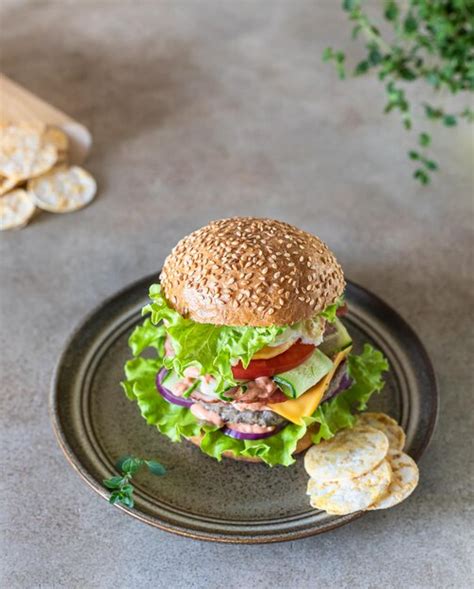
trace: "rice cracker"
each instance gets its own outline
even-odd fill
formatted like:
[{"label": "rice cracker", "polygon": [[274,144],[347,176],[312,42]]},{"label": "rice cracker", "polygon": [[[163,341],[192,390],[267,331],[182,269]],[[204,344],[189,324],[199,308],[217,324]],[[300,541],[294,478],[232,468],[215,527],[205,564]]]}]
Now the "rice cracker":
[{"label": "rice cracker", "polygon": [[7,124],[0,127],[0,175],[18,181],[38,176],[50,170],[57,160],[58,155],[56,147],[51,143],[46,141],[38,128],[23,124],[19,125]]},{"label": "rice cracker", "polygon": [[419,479],[419,473],[418,468],[414,460],[408,455],[403,452],[396,450],[390,450],[386,458],[390,464],[392,471],[392,479],[390,484],[385,493],[366,509],[369,510],[384,509],[389,508],[399,503],[407,498],[417,486]]},{"label": "rice cracker", "polygon": [[390,449],[398,450],[402,450],[405,444],[406,436],[403,430],[394,419],[385,414],[381,413],[366,412],[359,415],[357,421],[357,425],[360,425],[372,427],[381,431],[386,435],[389,441]]},{"label": "rice cracker", "polygon": [[0,176],[0,196],[5,194],[11,190],[18,184],[17,180],[13,178],[9,178],[4,176]]},{"label": "rice cracker", "polygon": [[390,484],[392,476],[390,464],[385,458],[381,463],[372,470],[358,477],[332,482],[323,482],[313,479],[309,480],[307,492],[310,497],[310,503],[315,508],[323,510],[332,515],[344,515],[363,510],[378,500],[386,491]]},{"label": "rice cracker", "polygon": [[16,189],[1,197],[0,198],[0,230],[4,230],[20,228],[27,224],[35,212],[36,208],[25,190],[20,189]]},{"label": "rice cracker", "polygon": [[355,426],[357,427],[341,430],[332,438],[311,447],[305,455],[304,464],[306,470],[310,476],[320,482],[345,480],[361,476],[372,470],[381,463],[387,454],[389,447],[388,437],[380,430],[366,426]]},{"label": "rice cracker", "polygon": [[28,190],[34,202],[39,208],[55,213],[65,213],[77,210],[85,206],[91,202],[96,194],[97,186],[93,177],[83,169],[77,166],[59,166],[40,177],[33,179],[28,182]]},{"label": "rice cracker", "polygon": [[48,126],[43,134],[43,138],[45,142],[53,144],[56,148],[58,155],[57,163],[63,163],[67,162],[68,158],[69,146],[69,140],[67,135],[61,128],[53,126]]}]

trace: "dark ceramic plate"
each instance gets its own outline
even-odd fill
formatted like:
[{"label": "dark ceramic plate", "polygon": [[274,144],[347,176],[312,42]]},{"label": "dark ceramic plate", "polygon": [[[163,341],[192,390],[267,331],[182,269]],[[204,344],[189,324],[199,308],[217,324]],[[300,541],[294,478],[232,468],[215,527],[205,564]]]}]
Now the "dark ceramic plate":
[{"label": "dark ceramic plate", "polygon": [[[159,459],[167,468],[167,475],[159,478],[141,471],[135,483],[135,509],[119,508],[144,522],[168,531],[195,538],[214,541],[252,543],[291,540],[324,532],[349,522],[361,515],[331,516],[310,507],[305,491],[308,478],[304,470],[301,455],[294,466],[270,468],[262,464],[249,464],[226,459],[219,463],[189,443],[174,444],[143,420],[136,404],[128,401],[119,386],[124,363],[129,355],[127,339],[134,326],[141,320],[140,309],[146,303],[148,287],[156,279],[156,275],[143,279],[106,301],[83,322],[72,336],[57,366],[51,398],[51,411],[54,429],[61,447],[71,465],[90,486],[105,499],[109,495],[102,485],[102,479],[112,476],[117,459],[126,454]],[[346,320],[358,351],[366,340],[383,351],[391,365],[384,390],[371,401],[371,409],[383,411],[397,419],[407,433],[406,451],[417,460],[426,448],[434,430],[438,403],[436,383],[431,363],[420,341],[408,325],[380,299],[357,285],[349,282],[346,293],[350,311]]]}]

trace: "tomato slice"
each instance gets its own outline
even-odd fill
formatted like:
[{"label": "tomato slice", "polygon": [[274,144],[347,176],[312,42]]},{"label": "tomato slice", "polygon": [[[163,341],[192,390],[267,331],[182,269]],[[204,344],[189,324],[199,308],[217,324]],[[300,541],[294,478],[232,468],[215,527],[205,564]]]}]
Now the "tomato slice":
[{"label": "tomato slice", "polygon": [[336,311],[336,314],[338,317],[346,315],[348,311],[348,307],[347,303],[345,303],[339,307]]},{"label": "tomato slice", "polygon": [[262,359],[252,360],[249,364],[247,368],[243,367],[241,362],[231,368],[234,378],[244,380],[252,380],[263,375],[269,377],[285,372],[294,368],[301,364],[311,355],[315,348],[315,345],[305,344],[298,341],[287,350],[279,355],[269,359]]}]

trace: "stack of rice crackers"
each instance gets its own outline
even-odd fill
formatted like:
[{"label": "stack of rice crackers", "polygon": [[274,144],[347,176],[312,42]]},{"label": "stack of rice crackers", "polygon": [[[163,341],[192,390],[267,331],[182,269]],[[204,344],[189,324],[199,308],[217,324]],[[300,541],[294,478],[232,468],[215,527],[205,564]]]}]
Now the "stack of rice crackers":
[{"label": "stack of rice crackers", "polygon": [[46,125],[34,125],[19,123],[1,123],[0,128],[0,230],[23,228],[41,210],[56,213],[63,213],[75,211],[89,204],[96,194],[97,186],[93,177],[81,167],[68,165],[69,141],[65,132],[57,127]]},{"label": "stack of rice crackers", "polygon": [[395,420],[383,413],[361,413],[353,428],[343,429],[332,438],[310,448],[304,459],[305,468],[310,476],[307,489],[311,505],[332,515],[345,515],[364,510],[375,510],[393,507],[408,497],[417,486],[419,478],[418,467],[412,458],[403,451],[405,443],[405,433]]}]

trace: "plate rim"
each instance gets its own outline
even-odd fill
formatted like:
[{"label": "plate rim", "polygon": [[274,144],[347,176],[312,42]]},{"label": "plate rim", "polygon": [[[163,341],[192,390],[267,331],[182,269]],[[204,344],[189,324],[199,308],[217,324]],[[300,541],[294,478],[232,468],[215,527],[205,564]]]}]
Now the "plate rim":
[{"label": "plate rim", "polygon": [[[81,317],[65,340],[53,371],[48,402],[48,411],[53,431],[58,444],[68,463],[86,484],[104,499],[108,500],[109,493],[89,472],[70,446],[61,422],[59,408],[59,379],[66,355],[72,344],[85,325],[112,302],[121,299],[124,295],[142,285],[150,284],[154,281],[159,281],[161,271],[136,280],[108,296]],[[268,535],[263,533],[258,536],[245,536],[240,533],[224,535],[220,533],[214,535],[179,527],[156,518],[152,518],[136,510],[115,504],[114,507],[148,525],[179,536],[206,541],[231,544],[258,544],[290,541],[318,535],[343,526],[367,514],[363,511],[341,517],[321,528],[312,528],[292,531],[288,536],[270,531]],[[347,278],[346,283],[354,287],[377,304],[390,311],[401,327],[408,331],[423,360],[428,379],[432,385],[432,410],[425,434],[415,459],[418,463],[430,444],[439,419],[439,389],[436,373],[426,348],[415,330],[393,307],[372,291]]]}]

